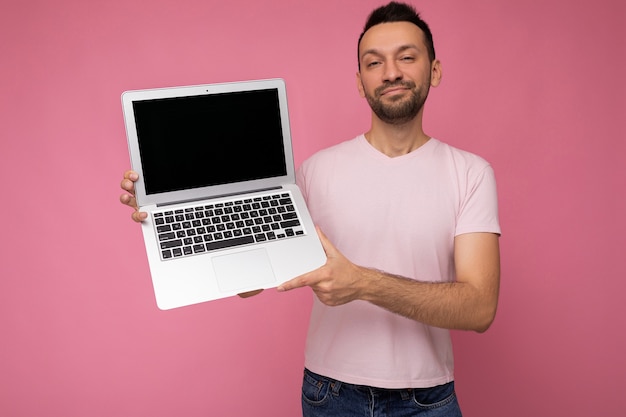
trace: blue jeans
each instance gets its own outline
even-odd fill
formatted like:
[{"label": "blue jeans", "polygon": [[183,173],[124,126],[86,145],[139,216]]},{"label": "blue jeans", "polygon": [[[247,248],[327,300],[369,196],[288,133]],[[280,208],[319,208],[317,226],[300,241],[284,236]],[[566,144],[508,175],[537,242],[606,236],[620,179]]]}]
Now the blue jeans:
[{"label": "blue jeans", "polygon": [[453,382],[431,388],[419,389],[385,389],[344,383],[316,374],[305,369],[304,374],[302,392],[302,403],[303,417],[462,417],[456,396]]}]

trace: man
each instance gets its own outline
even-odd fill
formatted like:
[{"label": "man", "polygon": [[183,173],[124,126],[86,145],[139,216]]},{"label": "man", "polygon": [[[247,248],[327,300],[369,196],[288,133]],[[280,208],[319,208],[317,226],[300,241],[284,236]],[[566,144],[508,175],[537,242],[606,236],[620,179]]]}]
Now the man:
[{"label": "man", "polygon": [[[308,285],[316,294],[307,338],[302,401],[304,416],[366,416],[374,415],[405,416],[461,416],[454,390],[452,349],[448,328],[485,332],[495,317],[499,287],[499,232],[495,179],[490,165],[481,158],[449,146],[425,134],[422,128],[423,106],[431,86],[435,87],[441,82],[441,64],[436,58],[429,27],[410,6],[393,2],[372,12],[358,43],[359,70],[356,75],[358,90],[372,108],[371,129],[364,134],[315,154],[300,167],[297,178],[318,229],[328,260],[323,267],[282,284],[277,290],[285,292]],[[132,194],[136,174],[127,172],[121,186]],[[132,195],[122,195],[122,202],[136,208]],[[146,215],[135,211],[133,218],[140,222]]]}]

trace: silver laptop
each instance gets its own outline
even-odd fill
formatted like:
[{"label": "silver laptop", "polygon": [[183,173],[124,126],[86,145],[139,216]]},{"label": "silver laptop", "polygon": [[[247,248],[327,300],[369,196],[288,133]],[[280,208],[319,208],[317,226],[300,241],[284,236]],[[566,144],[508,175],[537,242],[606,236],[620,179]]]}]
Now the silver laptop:
[{"label": "silver laptop", "polygon": [[122,93],[122,102],[132,168],[140,174],[135,188],[139,208],[149,213],[148,219],[141,224],[157,303],[159,309],[169,309],[226,297],[253,290],[270,288],[324,264],[326,258],[300,191],[296,186],[285,84],[281,79],[252,81],[132,91]]}]

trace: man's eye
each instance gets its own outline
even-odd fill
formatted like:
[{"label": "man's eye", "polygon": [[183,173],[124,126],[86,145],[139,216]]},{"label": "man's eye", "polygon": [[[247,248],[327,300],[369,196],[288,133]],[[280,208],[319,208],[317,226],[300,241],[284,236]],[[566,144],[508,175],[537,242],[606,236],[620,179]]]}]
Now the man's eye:
[{"label": "man's eye", "polygon": [[414,57],[412,56],[405,56],[400,59],[403,61],[411,62],[414,61]]},{"label": "man's eye", "polygon": [[367,67],[374,67],[380,64],[380,62],[378,61],[372,61],[367,64]]}]

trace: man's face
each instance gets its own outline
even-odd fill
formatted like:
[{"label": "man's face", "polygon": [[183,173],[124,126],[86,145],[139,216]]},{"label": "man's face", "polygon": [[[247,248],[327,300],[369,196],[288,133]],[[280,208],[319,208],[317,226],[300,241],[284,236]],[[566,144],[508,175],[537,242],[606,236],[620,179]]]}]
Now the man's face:
[{"label": "man's face", "polygon": [[431,85],[438,85],[440,78],[439,61],[430,62],[422,30],[410,22],[394,22],[380,24],[372,27],[363,36],[359,49],[359,56],[361,68],[357,76],[358,87],[361,96],[366,98],[374,113],[383,121],[390,124],[403,124],[415,118],[422,109]]}]

